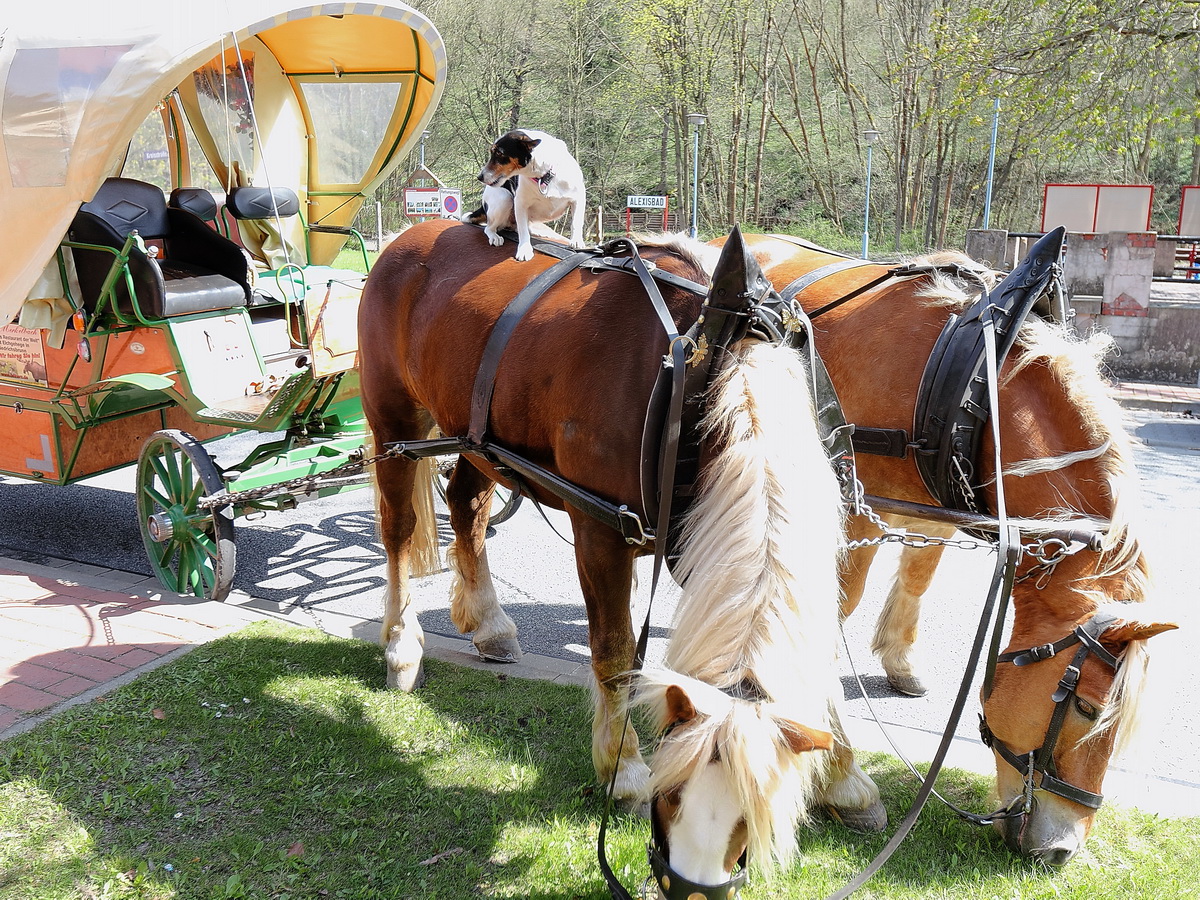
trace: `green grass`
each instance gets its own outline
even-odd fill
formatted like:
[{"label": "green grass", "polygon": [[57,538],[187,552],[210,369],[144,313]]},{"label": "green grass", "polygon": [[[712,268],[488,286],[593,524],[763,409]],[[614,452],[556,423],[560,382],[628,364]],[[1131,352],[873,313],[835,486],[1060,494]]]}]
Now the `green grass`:
[{"label": "green grass", "polygon": [[[589,748],[589,701],[585,691],[427,662],[429,684],[414,696],[386,691],[379,648],[273,623],[262,623],[190,653],[101,700],[75,708],[0,746],[0,896],[6,900],[56,900],[60,898],[607,898],[594,858],[602,794],[593,788]],[[858,896],[896,898],[1166,898],[1195,896],[1200,820],[1169,821],[1121,809],[1105,810],[1082,857],[1058,873],[1011,857],[990,830],[973,828],[932,807],[897,855]],[[822,822],[800,834],[802,864],[770,881],[759,876],[743,897],[814,897],[835,889],[867,863],[884,841]],[[631,890],[645,877],[645,823],[623,814],[610,831],[609,857]],[[892,817],[898,820],[913,790],[894,759],[868,755],[864,766],[880,782]],[[988,780],[955,771],[945,784],[949,792],[983,810]]]},{"label": "green grass", "polygon": [[[332,263],[332,267],[366,274],[363,263],[363,255],[356,242],[354,247],[344,247],[339,252]],[[373,266],[375,261],[379,257],[379,252],[368,250],[366,255],[369,264]]]}]

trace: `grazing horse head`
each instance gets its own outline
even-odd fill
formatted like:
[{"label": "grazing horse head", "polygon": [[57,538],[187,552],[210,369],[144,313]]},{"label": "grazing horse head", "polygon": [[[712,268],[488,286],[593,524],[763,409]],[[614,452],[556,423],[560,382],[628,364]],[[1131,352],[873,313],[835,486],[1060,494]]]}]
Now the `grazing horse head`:
[{"label": "grazing horse head", "polygon": [[[1112,344],[1103,335],[1082,340],[1068,328],[1030,316],[1000,373],[999,408],[1004,493],[1009,516],[1047,521],[1085,517],[1107,523],[1101,548],[1070,546],[1061,560],[1029,552],[1022,556],[1013,593],[1014,627],[983,709],[995,752],[998,796],[1016,814],[996,824],[1007,845],[1017,853],[1061,865],[1079,850],[1090,828],[1109,759],[1135,721],[1147,659],[1145,640],[1175,626],[1140,604],[1148,590],[1148,566],[1138,539],[1136,485],[1129,441],[1118,408],[1100,374],[1099,360]],[[788,240],[763,236],[748,238],[768,277],[779,291],[825,266],[829,275],[814,279],[796,298],[810,312],[853,293],[853,298],[812,319],[818,345],[849,421],[859,426],[906,432],[912,429],[923,372],[949,316],[971,303],[987,273],[978,273],[973,284],[944,276],[888,277],[889,266],[838,260],[837,255]],[[913,503],[936,504],[921,479],[910,452],[903,457],[857,454],[857,471],[867,493]],[[914,550],[930,559],[916,592],[893,588],[876,633],[875,649],[910,647],[916,635],[918,603],[941,551]],[[1052,656],[1011,661],[1023,651],[1071,638],[1077,626],[1088,623],[1103,651],[1081,656],[1079,681],[1061,704],[1055,699],[1085,637]],[[858,604],[875,546],[851,551],[842,570],[846,615]],[[995,509],[994,449],[990,433],[984,436],[977,477],[988,508]],[[857,775],[849,751],[838,746],[830,765],[832,794]],[[879,532],[858,516],[847,523],[851,538],[871,537]],[[1007,757],[1019,760],[1044,747],[1033,773],[1024,776]],[[935,264],[959,263],[959,275],[978,264],[940,254]],[[1040,537],[1032,532],[1023,539],[1032,546]],[[905,523],[921,532],[921,521]]]},{"label": "grazing horse head", "polygon": [[[596,694],[591,752],[597,773],[618,799],[643,800],[650,783],[662,831],[656,847],[675,875],[703,890],[728,877],[727,848],[749,847],[750,856],[787,858],[817,765],[808,751],[829,746],[829,706],[840,692],[835,670],[838,555],[843,526],[839,488],[815,424],[802,356],[788,345],[749,338],[708,343],[693,339],[689,368],[707,360],[716,380],[688,400],[705,398],[694,454],[694,497],[683,520],[675,576],[685,584],[662,679],[660,724],[675,724],[648,771],[636,740],[622,740],[635,653],[630,607],[634,561],[647,552],[643,487],[643,436],[656,382],[683,342],[666,340],[665,318],[683,332],[701,316],[707,277],[697,250],[673,238],[642,249],[641,256],[588,257],[586,266],[561,265],[545,255],[520,265],[471,226],[441,221],[413,226],[391,243],[372,269],[359,310],[359,349],[363,407],[378,446],[462,451],[445,491],[453,530],[451,619],[489,660],[519,657],[515,625],[500,606],[484,548],[492,483],[516,484],[543,505],[568,509],[586,614]],[[421,684],[422,631],[410,605],[409,574],[417,534],[430,526],[419,502],[418,465],[406,451],[380,462],[377,473],[380,530],[389,565],[383,629],[389,685],[410,690]],[[715,268],[712,278],[726,301],[770,293],[751,257]],[[655,268],[665,310],[655,311],[633,264],[643,258]],[[728,799],[716,834],[706,796],[711,790]],[[722,321],[750,322],[747,310],[738,308]],[[495,376],[480,387],[477,374],[495,363]],[[645,696],[653,703],[655,677],[647,675]],[[530,303],[532,281],[549,286]],[[726,314],[709,305],[708,324]],[[527,304],[523,318],[507,312]],[[630,516],[642,524],[625,533]],[[616,525],[603,516],[618,508]],[[497,352],[494,336],[508,337]]]},{"label": "grazing horse head", "polygon": [[[1110,758],[1134,731],[1148,663],[1147,639],[1175,627],[1144,601],[1150,589],[1149,566],[1138,536],[1140,506],[1131,443],[1117,405],[1100,374],[1099,362],[1112,346],[1110,337],[1097,335],[1084,342],[1066,328],[1033,317],[1019,334],[1019,352],[1001,379],[1001,423],[1002,466],[1008,507],[1014,514],[1047,520],[1080,515],[1108,522],[1100,548],[1077,552],[1044,570],[1034,558],[1025,562],[1013,591],[1014,625],[984,710],[997,761],[997,790],[1003,803],[1017,799],[1033,783],[1033,809],[996,824],[1011,850],[1057,865],[1067,862],[1083,844],[1093,821]],[[1040,649],[1025,657],[1021,652],[1063,641],[1078,633],[1079,640],[1053,652]],[[1026,770],[1029,752],[1035,752],[1035,771],[1018,771],[1011,756]],[[1102,648],[1088,651],[1090,636]]]},{"label": "grazing horse head", "polygon": [[795,826],[808,818],[810,799],[822,777],[825,754],[809,751],[830,749],[829,708],[836,694],[837,562],[842,520],[839,490],[818,435],[809,427],[812,411],[800,358],[787,348],[750,339],[735,346],[724,370],[711,386],[706,431],[715,451],[705,470],[700,497],[685,519],[683,550],[675,573],[684,585],[662,670],[643,673],[637,693],[664,735],[650,765],[655,851],[676,875],[701,886],[725,883],[739,860],[764,868],[773,858],[785,864],[795,852]]}]

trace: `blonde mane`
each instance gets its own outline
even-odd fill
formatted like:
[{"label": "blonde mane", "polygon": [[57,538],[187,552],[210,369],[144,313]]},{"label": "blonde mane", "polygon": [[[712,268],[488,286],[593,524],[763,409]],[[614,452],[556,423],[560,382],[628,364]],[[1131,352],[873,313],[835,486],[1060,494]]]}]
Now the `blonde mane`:
[{"label": "blonde mane", "polygon": [[[667,685],[682,684],[700,713],[696,722],[666,738],[654,757],[652,783],[655,794],[677,785],[719,750],[719,757],[745,808],[750,856],[761,864],[773,855],[783,863],[794,853],[794,828],[808,816],[808,800],[824,754],[789,752],[780,739],[781,722],[788,720],[828,730],[828,706],[841,691],[836,676],[838,586],[837,561],[843,526],[839,489],[814,426],[802,359],[791,349],[751,340],[736,344],[710,390],[710,410],[704,424],[707,439],[721,449],[706,468],[700,494],[684,523],[682,555],[676,573],[683,587],[665,663],[670,672],[646,672],[639,687],[639,702],[661,711]],[[720,690],[740,691],[748,699],[732,699]]]},{"label": "blonde mane", "polygon": [[[1081,592],[1090,597],[1096,609],[1113,599],[1143,601],[1149,592],[1151,572],[1136,533],[1141,515],[1140,491],[1133,465],[1133,445],[1123,413],[1103,372],[1103,360],[1115,349],[1111,335],[1097,331],[1083,339],[1070,327],[1030,315],[1020,328],[1011,366],[1003,376],[1001,389],[1033,364],[1045,364],[1063,391],[1069,403],[1077,410],[1090,447],[1052,457],[1025,460],[1007,467],[1004,474],[1021,477],[1063,468],[1084,460],[1097,460],[1111,504],[1097,570],[1089,574]],[[1103,713],[1083,740],[1091,739],[1115,727],[1118,752],[1126,744],[1135,728],[1149,654],[1144,640],[1130,641]],[[952,278],[938,276],[920,295],[930,303],[961,309],[974,300],[975,292]],[[1078,517],[1080,511],[1063,507],[1060,518]]]}]

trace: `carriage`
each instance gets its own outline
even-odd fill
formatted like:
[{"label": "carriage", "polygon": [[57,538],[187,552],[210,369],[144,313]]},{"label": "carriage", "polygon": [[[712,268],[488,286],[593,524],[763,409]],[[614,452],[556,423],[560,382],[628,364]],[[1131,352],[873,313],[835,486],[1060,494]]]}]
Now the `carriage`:
[{"label": "carriage", "polygon": [[[78,4],[77,15],[35,4],[11,11],[0,55],[3,137],[0,194],[6,244],[0,278],[0,473],[60,485],[135,462],[139,523],[154,573],[173,591],[222,600],[232,587],[236,559],[233,522],[238,517],[362,486],[366,435],[358,389],[355,312],[368,266],[364,240],[351,227],[363,201],[421,138],[445,87],[446,59],[440,36],[427,18],[402,3],[302,5],[281,0],[247,0],[226,16],[188,5],[156,11],[128,2],[106,7],[103,17]],[[243,461],[220,468],[202,443],[239,430],[263,436]],[[341,253],[352,236],[358,252]]]}]

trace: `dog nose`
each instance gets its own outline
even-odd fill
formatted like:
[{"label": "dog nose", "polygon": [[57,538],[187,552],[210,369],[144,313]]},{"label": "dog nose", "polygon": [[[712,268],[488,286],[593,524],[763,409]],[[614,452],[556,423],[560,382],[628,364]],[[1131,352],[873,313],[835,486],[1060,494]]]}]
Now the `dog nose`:
[{"label": "dog nose", "polygon": [[483,174],[482,171],[476,176],[478,181],[486,184],[486,182]]}]

